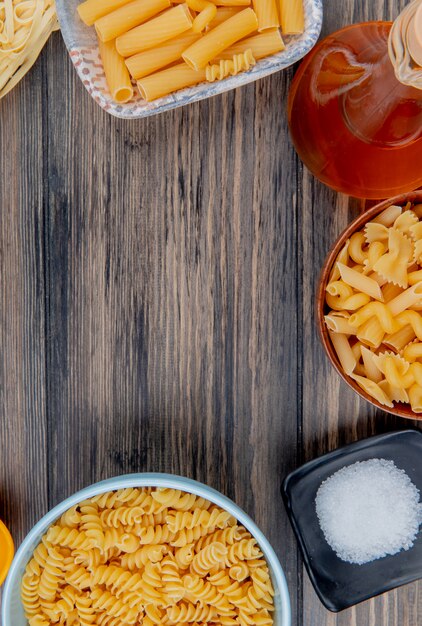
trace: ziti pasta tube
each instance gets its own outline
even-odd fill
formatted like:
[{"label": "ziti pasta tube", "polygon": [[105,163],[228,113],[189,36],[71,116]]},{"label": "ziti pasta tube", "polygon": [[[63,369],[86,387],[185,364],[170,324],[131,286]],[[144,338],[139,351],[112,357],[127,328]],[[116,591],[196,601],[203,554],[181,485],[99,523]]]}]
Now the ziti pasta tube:
[{"label": "ziti pasta tube", "polygon": [[129,101],[133,95],[133,90],[129,74],[123,58],[117,52],[114,41],[108,42],[103,42],[99,39],[99,45],[100,53],[103,64],[107,82],[112,98],[119,103],[124,103]]},{"label": "ziti pasta tube", "polygon": [[303,0],[279,0],[280,22],[283,34],[299,34],[304,32],[304,13]]},{"label": "ziti pasta tube", "polygon": [[183,52],[190,45],[199,38],[198,34],[188,32],[188,34],[184,34],[166,42],[162,46],[150,49],[127,58],[125,62],[132,77],[137,80],[155,72],[180,59]]},{"label": "ziti pasta tube", "polygon": [[77,10],[80,17],[85,24],[89,26],[93,25],[96,20],[122,6],[132,1],[130,0],[86,0],[86,1],[78,5]]},{"label": "ziti pasta tube", "polygon": [[95,26],[99,39],[106,42],[116,38],[131,29],[143,23],[171,6],[170,0],[134,0],[128,4],[102,17],[95,22]]},{"label": "ziti pasta tube", "polygon": [[225,22],[211,30],[198,41],[193,44],[183,53],[182,57],[191,68],[197,70],[204,68],[207,63],[213,59],[225,49],[258,29],[258,21],[255,13],[252,9],[248,8],[230,18]]},{"label": "ziti pasta tube", "polygon": [[244,52],[250,48],[255,59],[260,59],[283,50],[286,48],[278,29],[272,29],[244,39],[226,49],[212,61],[224,60],[232,58],[235,55]]},{"label": "ziti pasta tube", "polygon": [[205,70],[196,71],[191,69],[185,62],[174,66],[157,73],[153,74],[142,79],[137,83],[142,96],[145,100],[150,101],[158,98],[180,89],[197,84],[206,80],[206,74]]},{"label": "ziti pasta tube", "polygon": [[269,29],[278,27],[280,24],[277,9],[276,0],[253,0],[253,7],[257,16],[258,20],[258,31],[261,32]]},{"label": "ziti pasta tube", "polygon": [[183,33],[191,28],[193,20],[191,13],[187,5],[185,3],[174,7],[162,13],[158,16],[118,37],[116,40],[116,47],[119,53],[124,57],[128,57],[158,45]]}]

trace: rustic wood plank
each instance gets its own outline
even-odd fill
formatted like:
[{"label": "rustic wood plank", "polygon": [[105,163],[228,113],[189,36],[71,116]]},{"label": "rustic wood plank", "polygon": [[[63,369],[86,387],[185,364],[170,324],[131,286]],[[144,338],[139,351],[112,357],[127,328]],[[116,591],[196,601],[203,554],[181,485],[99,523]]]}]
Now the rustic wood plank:
[{"label": "rustic wood plank", "polygon": [[43,58],[33,68],[32,77],[24,80],[12,93],[0,102],[1,127],[0,140],[1,201],[0,206],[0,432],[1,452],[0,475],[0,516],[10,529],[17,545],[32,526],[47,508],[47,471],[45,373],[45,338],[44,309],[45,301],[43,224],[44,218],[43,195],[43,178],[44,174],[42,149],[43,115]]},{"label": "rustic wood plank", "polygon": [[[316,324],[313,315],[303,315],[303,446],[304,460],[309,460],[342,445],[379,433],[413,427],[420,427],[420,423],[402,419],[375,410],[352,392],[331,367],[323,351],[317,335]],[[303,280],[303,310],[306,311],[316,292],[319,271],[330,248],[340,233],[360,210],[360,202],[332,192],[317,181],[304,168],[300,167],[301,233],[303,263],[301,273]],[[326,611],[315,594],[308,577],[304,571],[303,600],[303,624],[310,626],[397,626],[417,626],[422,612],[422,584],[416,582],[335,615]],[[405,5],[404,1],[391,3],[380,0],[374,3],[358,2],[344,2],[340,4],[331,0],[324,2],[325,19],[323,32],[327,34],[349,23],[377,19],[394,19]]]},{"label": "rustic wood plank", "polygon": [[296,615],[297,549],[280,499],[280,481],[297,463],[297,367],[297,316],[286,314],[297,309],[297,242],[296,169],[284,114],[289,73],[284,73],[232,93],[175,112],[133,123],[112,119],[100,110],[84,92],[57,40],[51,46],[48,71],[49,99],[47,271],[49,304],[47,312],[50,482],[51,505],[73,491],[100,478],[130,471],[170,471],[200,479],[232,497],[256,519],[277,550],[287,571]]}]

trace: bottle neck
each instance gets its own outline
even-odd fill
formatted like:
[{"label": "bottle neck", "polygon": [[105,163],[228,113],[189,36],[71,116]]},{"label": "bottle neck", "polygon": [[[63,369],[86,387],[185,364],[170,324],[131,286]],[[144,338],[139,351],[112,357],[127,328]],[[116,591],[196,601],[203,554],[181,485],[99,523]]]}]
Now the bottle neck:
[{"label": "bottle neck", "polygon": [[401,83],[418,89],[422,89],[422,0],[413,0],[401,13],[394,22],[390,32],[388,44],[388,50],[389,56],[393,65],[396,77]]}]

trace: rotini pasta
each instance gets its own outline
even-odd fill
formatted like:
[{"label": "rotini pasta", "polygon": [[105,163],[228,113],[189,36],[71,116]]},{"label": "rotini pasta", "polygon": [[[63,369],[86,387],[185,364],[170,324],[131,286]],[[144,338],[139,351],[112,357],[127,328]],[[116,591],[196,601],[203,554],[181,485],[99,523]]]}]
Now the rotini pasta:
[{"label": "rotini pasta", "polygon": [[395,402],[409,403],[415,413],[422,412],[422,295],[422,213],[409,203],[404,207],[393,205],[352,235],[337,257],[326,288],[326,302],[330,310],[325,317],[328,333],[342,369],[369,395],[385,406],[392,408]]},{"label": "rotini pasta", "polygon": [[[103,494],[82,502],[65,513],[50,527],[35,551],[22,578],[21,595],[24,608],[30,626],[70,625],[127,626],[134,624],[153,626],[157,624],[219,624],[223,626],[247,624],[272,624],[273,590],[267,565],[255,540],[228,512],[195,495],[170,489],[128,489]],[[417,405],[420,395],[415,382],[409,393]]]}]

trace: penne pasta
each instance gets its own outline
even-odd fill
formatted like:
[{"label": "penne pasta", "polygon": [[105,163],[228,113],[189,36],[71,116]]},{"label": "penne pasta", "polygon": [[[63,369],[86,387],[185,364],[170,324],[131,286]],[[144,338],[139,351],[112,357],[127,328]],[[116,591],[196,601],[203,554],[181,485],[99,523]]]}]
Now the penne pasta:
[{"label": "penne pasta", "polygon": [[304,32],[304,13],[303,0],[279,0],[280,22],[283,34],[299,34]]},{"label": "penne pasta", "polygon": [[348,318],[340,316],[334,312],[324,317],[327,328],[333,332],[340,333],[347,335],[356,335],[357,329],[349,324]]},{"label": "penne pasta", "polygon": [[117,52],[114,41],[104,43],[99,39],[99,48],[101,57],[103,64],[107,82],[111,95],[116,102],[123,103],[127,102],[133,97],[133,89],[129,74],[123,58]]},{"label": "penne pasta", "polygon": [[258,19],[258,31],[261,32],[269,29],[276,28],[280,25],[279,17],[277,10],[276,0],[253,0],[253,7]]},{"label": "penne pasta", "polygon": [[382,292],[377,282],[372,279],[357,272],[348,266],[341,263],[337,263],[337,266],[340,272],[341,277],[344,282],[353,288],[374,298],[382,302],[383,298]]},{"label": "penne pasta", "polygon": [[367,378],[368,378],[376,383],[379,383],[383,377],[382,373],[377,366],[374,360],[374,356],[373,352],[363,345],[361,347],[361,353]]},{"label": "penne pasta", "polygon": [[406,345],[413,341],[416,335],[413,329],[410,325],[404,325],[401,329],[394,333],[384,338],[383,342],[387,347],[391,348],[397,352],[401,351]]},{"label": "penne pasta", "polygon": [[365,392],[369,395],[375,399],[381,404],[389,407],[393,407],[393,403],[388,397],[379,385],[373,381],[365,377],[360,376],[352,373],[350,375]]},{"label": "penne pasta", "polygon": [[198,14],[193,21],[192,27],[193,33],[199,33],[203,31],[210,23],[215,17],[217,12],[217,7],[211,2],[207,0],[186,0],[189,8],[199,13]]},{"label": "penne pasta", "polygon": [[170,0],[135,0],[98,19],[95,23],[95,27],[98,36],[101,41],[106,42],[116,38],[120,35],[137,26],[143,23],[152,17],[163,11],[171,6]]},{"label": "penne pasta", "polygon": [[351,374],[355,368],[357,363],[357,360],[355,356],[345,335],[340,334],[329,331],[330,338],[337,355],[342,368],[346,374]]},{"label": "penne pasta", "polygon": [[191,28],[193,20],[188,6],[184,3],[171,8],[145,23],[130,30],[116,39],[116,47],[118,52],[124,57],[128,57],[161,44],[185,32]]},{"label": "penne pasta", "polygon": [[133,0],[86,0],[86,1],[78,5],[77,9],[79,16],[86,25],[91,26],[100,18],[132,1]]},{"label": "penne pasta", "polygon": [[194,71],[185,62],[162,71],[143,78],[137,83],[142,96],[145,100],[150,101],[168,94],[173,91],[197,84],[206,80],[206,74],[205,70]]},{"label": "penne pasta", "polygon": [[230,18],[226,21],[208,32],[199,40],[190,46],[181,56],[191,68],[196,70],[204,68],[208,62],[213,59],[225,49],[249,34],[257,30],[258,24],[257,18],[255,13],[252,9],[247,8]]},{"label": "penne pasta", "polygon": [[386,305],[389,309],[393,315],[397,315],[416,303],[422,299],[422,281],[410,287],[397,296]]},{"label": "penne pasta", "polygon": [[257,60],[284,50],[285,46],[279,31],[278,29],[273,29],[244,39],[226,49],[217,57],[212,61],[224,60],[232,58],[236,54],[246,52],[247,48],[251,50],[254,57]]},{"label": "penne pasta", "polygon": [[365,345],[371,348],[376,349],[380,346],[383,340],[385,333],[376,317],[371,317],[368,321],[358,328],[356,335],[359,340]]},{"label": "penne pasta", "polygon": [[137,54],[133,56],[126,58],[125,62],[132,77],[137,80],[155,72],[180,59],[183,51],[192,43],[198,39],[200,35],[189,32],[170,40],[158,48],[153,48]]}]

